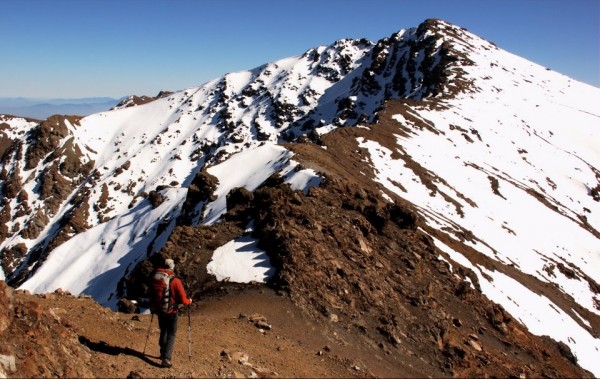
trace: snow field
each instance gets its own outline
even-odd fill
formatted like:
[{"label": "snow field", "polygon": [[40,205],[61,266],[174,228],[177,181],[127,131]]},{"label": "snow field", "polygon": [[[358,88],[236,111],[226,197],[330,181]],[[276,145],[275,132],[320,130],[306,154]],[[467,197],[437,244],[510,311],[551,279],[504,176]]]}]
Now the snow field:
[{"label": "snow field", "polygon": [[114,295],[116,286],[125,273],[133,268],[139,260],[146,258],[147,248],[156,235],[158,224],[170,219],[174,222],[187,193],[187,189],[170,189],[162,191],[166,201],[154,210],[148,202],[143,202],[126,213],[77,235],[55,249],[50,253],[45,263],[37,270],[35,274],[20,287],[35,293],[51,292],[60,287],[76,295],[83,293],[93,296],[98,302],[115,308],[118,300]]},{"label": "snow field", "polygon": [[[432,192],[402,160],[391,160],[392,152],[373,141],[358,139],[359,146],[367,149],[378,181],[388,189],[416,205],[431,227],[472,230],[477,240],[464,242],[481,253],[505,264],[515,264],[517,268],[543,281],[555,283],[579,304],[594,313],[600,315],[595,303],[600,297],[591,290],[583,274],[600,283],[600,243],[597,237],[582,227],[580,216],[584,214],[592,228],[600,231],[600,207],[588,193],[597,183],[596,173],[600,165],[600,133],[597,106],[600,102],[600,91],[550,71],[542,70],[537,65],[496,49],[479,49],[469,56],[486,55],[475,62],[499,61],[506,66],[493,68],[493,77],[485,65],[465,66],[477,89],[476,94],[464,94],[444,104],[449,109],[441,110],[417,109],[419,117],[430,122],[439,134],[418,127],[401,115],[392,116],[397,122],[410,130],[409,137],[397,137],[398,149],[441,179],[433,181],[438,190]],[[519,319],[533,334],[545,334],[570,346],[583,367],[599,376],[600,364],[596,358],[600,349],[600,341],[577,323],[582,315],[566,313],[545,297],[537,295],[510,277],[478,267],[437,240],[436,245],[458,263],[471,268],[478,274],[483,293]],[[543,269],[559,263],[575,266],[576,279],[569,278],[556,269],[550,274]],[[545,205],[534,196],[532,190],[540,194],[549,202]],[[458,206],[448,202],[442,194],[451,198]],[[498,183],[495,190],[490,177]],[[483,273],[494,279],[489,282]]]},{"label": "snow field", "polygon": [[[434,175],[434,192],[403,161],[390,159],[393,152],[372,141],[359,139],[360,146],[367,149],[379,183],[414,204],[432,227],[472,231],[476,240],[464,242],[485,255],[556,285],[590,311],[600,314],[594,305],[599,296],[591,292],[585,280],[569,279],[557,269],[551,275],[544,269],[555,263],[573,264],[579,277],[586,275],[600,283],[600,246],[598,238],[581,227],[580,216],[585,215],[590,226],[600,231],[600,208],[588,193],[597,183],[596,173],[600,166],[598,89],[582,84],[503,51],[477,37],[466,34],[450,43],[465,53],[473,64],[462,66],[467,80],[472,79],[473,89],[441,104],[449,107],[444,110],[413,107],[413,115],[429,122],[440,134],[419,127],[398,114],[394,118],[410,131],[408,137],[397,136],[398,149]],[[310,120],[324,125],[315,131],[321,135],[338,127],[333,122],[340,100],[350,100],[362,112],[371,113],[383,102],[383,89],[376,95],[355,92],[354,79],[359,79],[369,67],[373,44],[344,39],[331,45],[309,50],[305,55],[283,59],[251,70],[230,74],[197,87],[180,91],[145,105],[96,114],[80,120],[81,126],[72,129],[76,141],[100,173],[89,205],[100,204],[102,184],[108,186],[107,206],[99,212],[90,208],[88,223],[95,226],[52,251],[42,266],[22,287],[35,292],[48,292],[60,287],[75,294],[88,293],[101,303],[114,307],[117,282],[145,255],[149,242],[157,237],[156,248],[161,247],[180,212],[190,181],[203,168],[219,179],[215,202],[197,205],[207,211],[196,220],[209,225],[217,222],[226,210],[226,195],[236,186],[254,190],[271,175],[278,172],[294,190],[307,191],[321,180],[313,170],[300,170],[291,153],[276,143],[291,122],[311,111]],[[472,265],[465,257],[436,241],[437,246],[456,262],[472,268],[478,274],[483,293],[506,308],[534,333],[547,334],[570,345],[582,366],[600,376],[600,368],[593,358],[598,352],[598,342],[572,316],[505,275]],[[229,242],[215,251],[209,268],[219,280],[244,281],[266,281],[272,272],[266,256],[247,235]],[[138,195],[154,190],[161,185],[167,200],[155,210]],[[24,240],[18,236],[5,241],[1,247],[23,242],[30,248],[51,234],[50,226],[35,240]],[[166,234],[156,236],[156,226],[161,220],[172,220]],[[14,132],[22,135],[34,125],[19,120]],[[415,40],[415,29],[400,32],[392,38]],[[23,183],[35,207],[34,181]],[[423,77],[417,71],[413,95],[416,100],[423,91],[416,82]],[[68,212],[68,199],[49,225]],[[274,105],[291,108],[281,114],[274,111]],[[327,78],[331,73],[342,76],[336,82]],[[110,221],[97,225],[100,213]],[[540,193],[549,203],[543,204],[534,194]],[[376,78],[379,85],[385,88],[384,76]],[[395,59],[409,52],[405,46]],[[243,91],[253,89],[254,95],[246,96]],[[347,69],[340,63],[347,56]],[[14,164],[22,170],[23,161]]]},{"label": "snow field", "polygon": [[[547,335],[554,339],[566,343],[577,357],[579,364],[596,375],[600,372],[600,362],[597,358],[600,353],[600,340],[594,337],[573,318],[551,302],[548,298],[534,293],[517,281],[497,271],[490,271],[483,267],[471,264],[469,260],[440,241],[434,238],[436,247],[448,254],[452,260],[472,270],[477,275],[482,292],[491,300],[501,305],[522,324],[526,326],[531,333],[538,335]],[[580,319],[579,315],[573,311]]]}]

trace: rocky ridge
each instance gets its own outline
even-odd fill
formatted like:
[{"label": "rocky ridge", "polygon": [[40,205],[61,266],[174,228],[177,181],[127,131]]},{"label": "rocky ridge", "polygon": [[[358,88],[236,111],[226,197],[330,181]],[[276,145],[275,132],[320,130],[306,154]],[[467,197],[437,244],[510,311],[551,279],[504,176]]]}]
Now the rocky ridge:
[{"label": "rocky ridge", "polygon": [[[269,284],[318,325],[334,329],[340,339],[349,338],[367,352],[363,361],[374,368],[383,356],[387,369],[373,372],[375,376],[593,376],[577,365],[577,357],[565,343],[530,333],[522,320],[489,298],[484,289],[501,273],[543,298],[551,299],[553,310],[566,313],[595,340],[599,329],[597,275],[581,262],[542,250],[544,269],[528,268],[523,262],[499,250],[468,222],[475,212],[490,205],[489,199],[478,203],[473,193],[445,179],[443,172],[420,163],[424,135],[434,135],[446,144],[462,147],[445,163],[471,152],[472,146],[498,147],[472,111],[489,100],[467,107],[470,101],[491,93],[497,94],[495,104],[515,95],[524,96],[514,88],[537,88],[536,97],[524,98],[549,111],[544,99],[556,99],[572,90],[570,82],[558,90],[547,89],[557,74],[527,68],[521,63],[491,59],[501,55],[497,47],[441,20],[428,20],[418,27],[401,31],[379,41],[345,40],[245,72],[230,74],[197,88],[141,100],[131,99],[112,111],[81,119],[56,116],[42,123],[4,116],[0,137],[3,148],[0,190],[2,194],[0,249],[3,271],[10,285],[20,285],[39,276],[53,252],[76,262],[94,248],[99,259],[113,259],[118,265],[100,262],[108,268],[76,292],[92,293],[106,305],[116,306],[118,298],[144,300],[151,256],[159,252],[174,258],[193,298],[200,299],[225,287],[205,270],[215,248],[248,233],[248,224],[278,271]],[[563,149],[564,156],[585,163],[572,170],[590,190],[584,197],[573,191],[565,198],[556,192],[559,175],[514,140],[516,162],[542,175],[526,177],[480,159],[464,158],[464,166],[483,174],[494,197],[509,202],[513,187],[576,227],[586,244],[598,236],[595,188],[600,187],[600,176],[592,158]],[[242,152],[265,150],[272,144],[295,155],[280,154],[270,177],[226,190],[227,203],[222,215],[211,213],[226,178],[213,176],[210,171]],[[484,120],[509,134],[516,124],[529,136],[559,147],[561,135],[539,129],[526,112],[506,118],[496,109],[499,120]],[[292,172],[317,172],[320,186],[294,191],[286,181],[290,166],[297,164]],[[390,185],[374,161],[390,150],[389,162],[400,162],[413,176],[396,175]],[[410,196],[415,181],[427,188],[429,196],[420,202]],[[563,276],[592,294],[582,302],[576,289],[561,286]],[[510,235],[525,234],[508,220],[500,228]],[[428,205],[429,199],[444,199],[442,211]],[[463,116],[459,123],[442,118],[453,112]],[[501,86],[490,75],[507,79]],[[377,150],[364,141],[377,142]]]},{"label": "rocky ridge", "polygon": [[[158,189],[185,184],[203,167],[222,161],[231,154],[267,141],[293,141],[301,136],[317,136],[311,131],[375,121],[377,112],[387,98],[421,99],[425,97],[447,96],[468,85],[461,77],[460,65],[469,64],[465,54],[459,53],[446,41],[461,29],[442,22],[429,20],[417,28],[400,31],[375,43],[365,40],[343,40],[307,51],[302,56],[268,64],[247,72],[231,74],[203,86],[172,94],[165,92],[141,102],[132,98],[114,108],[121,111],[133,105],[162,100],[168,108],[167,118],[153,121],[160,123],[156,133],[136,135],[126,130],[106,141],[106,149],[112,147],[110,162],[100,162],[99,151],[94,150],[86,125],[95,125],[93,118],[107,117],[111,113],[85,118],[82,126],[79,119],[57,116],[38,124],[30,123],[20,133],[4,141],[9,146],[2,156],[2,211],[7,222],[0,239],[4,259],[3,270],[8,280],[15,285],[23,282],[52,250],[67,238],[98,223],[102,223],[129,209]],[[135,162],[150,153],[130,151],[123,145],[126,140],[134,141],[137,137],[145,150],[159,149],[161,155],[177,164],[188,166],[192,175],[180,177],[172,168],[161,170],[150,177],[147,166]],[[196,205],[190,215],[194,224],[202,222],[200,212],[205,201]],[[15,190],[21,183],[25,185],[21,195]],[[29,201],[22,205],[21,200],[26,197]]]},{"label": "rocky ridge", "polygon": [[[419,375],[480,376],[590,376],[587,372],[576,367],[574,357],[566,345],[532,335],[499,305],[491,302],[480,292],[476,275],[468,269],[452,270],[427,234],[419,231],[424,225],[410,208],[396,204],[390,205],[374,191],[351,182],[330,177],[317,188],[312,188],[306,196],[292,191],[274,177],[253,193],[242,190],[230,193],[225,221],[213,227],[177,227],[162,253],[175,259],[180,267],[179,273],[190,286],[194,295],[199,297],[219,285],[205,270],[213,250],[230,240],[244,235],[248,219],[254,219],[253,236],[260,240],[260,246],[267,251],[278,272],[270,284],[286,292],[293,302],[320,323],[338,325],[349,333],[355,333],[374,351],[380,351],[401,367],[406,365],[407,357],[420,358],[418,363],[411,363]],[[133,291],[126,296],[142,299],[145,295],[136,284],[147,282],[149,262],[143,262],[132,275],[127,287]]]}]

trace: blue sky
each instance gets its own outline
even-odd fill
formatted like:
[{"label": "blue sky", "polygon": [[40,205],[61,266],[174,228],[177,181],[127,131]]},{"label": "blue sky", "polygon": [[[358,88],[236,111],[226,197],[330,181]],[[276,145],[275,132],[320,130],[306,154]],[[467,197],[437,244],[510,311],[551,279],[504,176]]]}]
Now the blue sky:
[{"label": "blue sky", "polygon": [[427,18],[440,18],[461,26],[511,52],[584,82],[600,87],[600,0],[438,0],[411,1],[405,0],[305,0],[301,1],[273,0],[159,0],[0,0],[0,45],[0,97],[63,97],[68,98],[97,96],[154,95],[161,90],[177,90],[196,86],[229,72],[250,69],[267,62],[302,53],[312,47],[329,44],[340,38],[366,38],[375,41],[404,28],[415,27]]}]

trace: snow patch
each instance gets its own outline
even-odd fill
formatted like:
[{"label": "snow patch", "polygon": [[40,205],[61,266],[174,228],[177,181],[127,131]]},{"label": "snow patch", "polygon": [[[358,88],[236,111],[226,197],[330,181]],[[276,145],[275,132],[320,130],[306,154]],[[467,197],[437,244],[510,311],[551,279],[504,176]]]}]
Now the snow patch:
[{"label": "snow patch", "polygon": [[243,187],[252,192],[273,174],[279,172],[286,182],[290,184],[292,189],[307,192],[310,187],[319,185],[321,180],[314,170],[308,169],[298,170],[298,163],[291,160],[293,153],[280,146],[272,144],[265,144],[254,148],[242,151],[230,157],[225,161],[208,169],[208,173],[216,177],[219,181],[219,185],[214,194],[218,197],[215,201],[207,205],[203,223],[209,225],[215,223],[226,211],[226,196],[234,188]]},{"label": "snow patch", "polygon": [[265,283],[274,275],[275,271],[271,264],[267,254],[257,246],[258,241],[249,236],[244,236],[231,241],[220,247],[215,250],[211,260],[207,266],[208,273],[215,276],[218,281],[224,281],[241,283],[260,282]]},{"label": "snow patch", "polygon": [[285,183],[290,184],[292,190],[302,190],[306,195],[312,186],[313,187],[319,186],[322,179],[314,170],[310,169],[304,169],[298,170],[299,164],[291,159],[288,167],[281,171],[281,175],[283,176]]}]

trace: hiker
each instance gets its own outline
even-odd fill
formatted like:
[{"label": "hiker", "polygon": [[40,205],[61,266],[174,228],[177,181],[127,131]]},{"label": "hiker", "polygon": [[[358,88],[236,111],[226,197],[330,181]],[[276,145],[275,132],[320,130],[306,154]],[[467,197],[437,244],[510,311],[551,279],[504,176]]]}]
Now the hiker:
[{"label": "hiker", "polygon": [[163,263],[155,270],[152,280],[150,292],[151,309],[152,313],[157,315],[160,329],[160,336],[159,340],[160,352],[161,366],[168,368],[172,366],[172,357],[177,329],[178,307],[180,304],[188,306],[193,302],[187,297],[181,280],[174,275],[174,261],[171,259],[165,259]]}]

